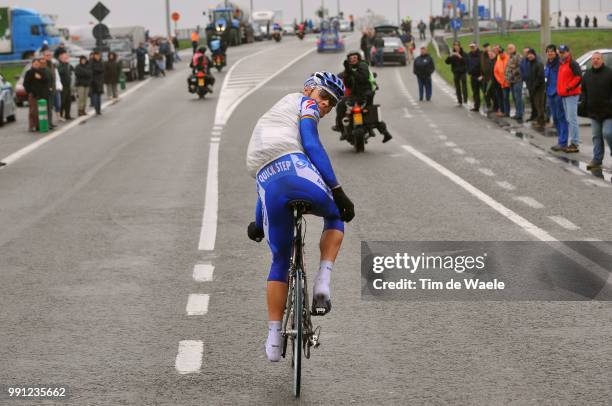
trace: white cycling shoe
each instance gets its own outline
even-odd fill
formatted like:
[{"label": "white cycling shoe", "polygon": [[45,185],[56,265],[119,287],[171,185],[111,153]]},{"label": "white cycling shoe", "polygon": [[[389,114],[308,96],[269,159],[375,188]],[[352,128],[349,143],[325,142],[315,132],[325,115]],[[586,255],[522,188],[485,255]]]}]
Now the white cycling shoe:
[{"label": "white cycling shoe", "polygon": [[281,355],[281,346],[282,342],[281,327],[281,321],[277,322],[273,322],[276,324],[269,326],[269,330],[268,337],[266,341],[265,348],[266,356],[270,362],[276,362],[280,361]]}]

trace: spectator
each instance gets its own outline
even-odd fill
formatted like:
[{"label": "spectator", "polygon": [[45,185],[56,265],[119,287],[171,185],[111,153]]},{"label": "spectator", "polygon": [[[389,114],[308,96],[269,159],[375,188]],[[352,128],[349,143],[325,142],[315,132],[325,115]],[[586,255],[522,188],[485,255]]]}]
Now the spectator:
[{"label": "spectator", "polygon": [[65,43],[63,42],[61,42],[56,49],[53,54],[53,57],[57,60],[59,60],[59,57],[61,53],[66,52]]},{"label": "spectator", "polygon": [[598,20],[596,16],[594,16],[593,19],[593,26],[594,28],[598,28]]},{"label": "spectator", "polygon": [[104,91],[104,63],[102,62],[101,55],[99,51],[94,52],[93,60],[90,62],[91,66],[92,77],[91,84],[91,95],[92,103],[97,115],[101,115],[101,98]]},{"label": "spectator", "polygon": [[74,68],[69,63],[70,55],[66,52],[62,52],[59,56],[60,62],[58,68],[58,72],[62,86],[61,97],[61,107],[60,116],[65,120],[72,120],[71,114],[72,92],[72,76]]},{"label": "spectator", "polygon": [[89,60],[85,55],[79,57],[79,63],[75,69],[75,85],[77,90],[78,116],[86,115],[86,111],[87,99],[92,79],[92,73]]},{"label": "spectator", "polygon": [[174,58],[176,62],[180,62],[181,60],[179,53],[180,47],[179,41],[176,35],[172,37],[172,47],[173,45]]},{"label": "spectator", "polygon": [[199,32],[198,34],[197,30],[194,30],[191,35],[191,41],[193,52],[193,54],[195,54],[197,49],[198,49],[200,39]]},{"label": "spectator", "polygon": [[570,21],[568,17],[566,16],[564,20],[564,24],[565,28],[569,28],[569,25]]},{"label": "spectator", "polygon": [[527,62],[528,73],[526,76],[526,83],[531,101],[532,113],[533,119],[535,123],[534,127],[542,129],[544,128],[546,121],[545,110],[546,106],[546,93],[545,89],[546,85],[545,80],[544,67],[542,63],[539,59],[534,49],[529,48],[525,59]]},{"label": "spectator", "polygon": [[49,85],[49,95],[47,104],[49,129],[54,129],[53,118],[54,109],[53,109],[56,104],[56,100],[55,100],[58,82],[56,65],[53,61],[53,56],[51,51],[47,48],[43,53],[45,68],[47,71],[50,78]]},{"label": "spectator", "polygon": [[497,113],[497,117],[507,117],[510,113],[510,104],[509,100],[510,90],[510,85],[506,78],[506,70],[509,60],[508,55],[504,52],[503,48],[497,47],[498,51],[496,61],[494,67],[494,77],[498,87],[497,93],[499,110]]},{"label": "spectator", "polygon": [[23,84],[24,88],[28,95],[29,115],[28,125],[29,131],[34,132],[39,131],[38,112],[38,100],[49,100],[50,78],[47,69],[45,68],[46,62],[41,58],[36,58],[32,60],[32,65],[25,75]]},{"label": "spectator", "polygon": [[113,52],[109,52],[107,61],[104,64],[104,82],[106,86],[106,94],[113,99],[118,99],[118,84],[122,70],[121,62],[117,60],[117,55]]},{"label": "spectator", "polygon": [[165,38],[164,40],[160,40],[160,46],[159,48],[160,58],[163,58],[164,60],[165,69],[170,70],[172,70],[172,60],[173,58],[172,53],[170,48],[170,44]]},{"label": "spectator", "polygon": [[491,59],[490,56],[490,51],[491,51],[489,43],[483,43],[483,50],[481,53],[481,75],[479,79],[480,80],[484,98],[486,109],[487,107],[487,113],[491,110],[492,106],[496,106],[495,99],[489,91],[493,75],[493,70],[495,58]]},{"label": "spectator", "polygon": [[147,50],[144,45],[145,44],[141,42],[136,50],[137,65],[138,77],[139,81],[144,79],[145,71],[145,67],[147,54]]},{"label": "spectator", "polygon": [[585,15],[584,22],[585,28],[588,28],[589,26],[590,20],[588,16],[589,15]]},{"label": "spectator", "polygon": [[592,67],[588,69],[583,78],[582,94],[583,102],[582,104],[591,120],[591,124],[593,144],[593,158],[587,166],[589,170],[596,169],[600,169],[603,161],[604,153],[604,137],[607,142],[610,153],[612,157],[612,69],[604,65],[602,53],[596,52],[592,56]]},{"label": "spectator", "polygon": [[478,112],[480,109],[481,100],[480,99],[480,93],[482,72],[481,65],[481,52],[476,43],[471,42],[469,45],[470,51],[467,56],[467,72],[470,77],[470,85],[471,85],[474,102],[474,106],[470,111]]},{"label": "spectator", "polygon": [[360,45],[360,49],[362,50],[366,62],[370,63],[370,49],[371,47],[369,34],[367,30],[368,29],[364,29],[361,38]]},{"label": "spectator", "polygon": [[423,45],[420,49],[420,55],[414,60],[413,73],[417,76],[419,91],[419,101],[423,101],[424,92],[427,101],[430,101],[432,96],[432,81],[431,76],[435,70],[435,65],[433,59],[427,52],[427,48]]},{"label": "spectator", "polygon": [[536,116],[536,110],[533,106],[533,98],[529,90],[529,86],[526,85],[529,80],[530,68],[531,66],[529,58],[528,60],[528,55],[530,48],[525,46],[522,53],[522,58],[519,66],[522,80],[525,83],[528,90],[529,100],[531,104],[530,117],[525,121],[528,122],[533,121]]},{"label": "spectator", "polygon": [[427,25],[422,21],[424,20],[420,20],[419,25],[418,23],[417,27],[419,31],[419,36],[420,40],[425,40],[426,38],[426,34],[425,34],[427,27]]},{"label": "spectator", "polygon": [[557,144],[550,148],[554,151],[562,151],[567,147],[568,133],[568,124],[566,119],[562,101],[557,92],[557,86],[559,67],[559,57],[557,53],[556,45],[547,45],[546,51],[547,55],[547,62],[545,68],[546,86],[547,104],[550,109],[550,112],[553,119],[553,123],[557,132],[558,140]]},{"label": "spectator", "polygon": [[401,34],[400,38],[406,49],[407,61],[409,65],[412,62],[413,58],[414,49],[415,49],[414,39],[411,33],[405,31]]},{"label": "spectator", "polygon": [[156,57],[159,53],[159,48],[156,43],[153,39],[149,42],[147,50],[149,61],[149,72],[152,77],[157,77],[159,74],[158,69],[158,65],[156,62]]},{"label": "spectator", "polygon": [[373,39],[373,48],[375,52],[374,57],[374,66],[383,66],[384,64],[384,40],[382,36],[383,35],[376,35]]},{"label": "spectator", "polygon": [[558,73],[557,86],[557,91],[562,101],[566,119],[568,123],[570,144],[564,151],[568,153],[572,153],[579,152],[579,133],[577,109],[581,90],[582,73],[580,67],[576,61],[572,59],[569,47],[565,45],[559,45],[559,51],[560,61]]},{"label": "spectator", "polygon": [[446,58],[445,63],[451,65],[451,70],[452,70],[458,106],[462,106],[463,102],[467,103],[467,85],[466,74],[467,70],[466,55],[461,47],[459,42],[455,41],[453,45],[453,50],[451,55]]},{"label": "spectator", "polygon": [[580,29],[582,20],[581,18],[578,14],[575,19],[575,24],[578,29],[579,27]]},{"label": "spectator", "polygon": [[508,44],[508,54],[509,60],[506,69],[506,78],[509,84],[515,106],[515,114],[512,118],[516,120],[520,123],[522,122],[524,110],[522,93],[523,83],[520,70],[521,57],[518,53],[514,44]]},{"label": "spectator", "polygon": [[434,36],[435,26],[435,21],[433,17],[430,17],[429,27],[431,39],[433,40]]}]

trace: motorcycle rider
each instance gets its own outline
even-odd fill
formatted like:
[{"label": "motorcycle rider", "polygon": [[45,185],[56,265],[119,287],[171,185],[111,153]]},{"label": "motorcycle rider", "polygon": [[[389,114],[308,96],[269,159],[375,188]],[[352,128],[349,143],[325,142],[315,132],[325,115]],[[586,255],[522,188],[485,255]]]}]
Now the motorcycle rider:
[{"label": "motorcycle rider", "polygon": [[211,60],[206,56],[206,46],[201,46],[196,52],[193,56],[190,65],[193,75],[195,75],[199,72],[202,71],[206,74],[205,81],[207,89],[211,94],[213,91],[211,87],[215,84],[215,79],[211,72],[211,68],[212,64]]},{"label": "motorcycle rider", "polygon": [[[344,71],[340,74],[349,93],[349,95],[345,97],[337,104],[336,111],[336,124],[331,130],[342,132],[343,125],[341,120],[345,117],[347,109],[347,101],[351,104],[361,101],[366,101],[363,107],[372,106],[375,92],[378,88],[370,72],[368,64],[361,58],[361,54],[357,51],[353,51],[348,54],[344,64]],[[388,131],[385,122],[379,121],[375,127],[384,135],[383,144],[392,139],[392,135]],[[340,138],[344,140],[344,133]]]}]

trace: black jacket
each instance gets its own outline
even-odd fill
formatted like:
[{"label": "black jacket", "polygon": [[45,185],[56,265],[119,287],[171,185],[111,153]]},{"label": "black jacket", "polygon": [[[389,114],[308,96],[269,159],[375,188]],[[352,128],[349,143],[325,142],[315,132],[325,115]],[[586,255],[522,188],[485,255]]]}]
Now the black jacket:
[{"label": "black jacket", "polygon": [[370,93],[372,88],[369,78],[370,76],[368,65],[365,61],[360,61],[358,64],[346,67],[345,65],[344,77],[345,86],[350,89],[351,96],[362,97]]},{"label": "black jacket", "polygon": [[109,60],[104,63],[104,84],[115,84],[119,82],[120,75],[122,69],[121,62],[115,59],[116,60]]},{"label": "black jacket", "polygon": [[459,57],[454,54],[449,55],[446,59],[444,63],[451,65],[451,69],[454,74],[465,74],[467,71],[467,64],[466,60],[467,56],[463,50],[464,49],[460,49],[460,53],[461,57]]},{"label": "black jacket", "polygon": [[89,62],[85,64],[78,64],[75,69],[75,86],[80,87],[87,87],[91,86],[92,77],[92,73]]},{"label": "black jacket", "polygon": [[471,76],[479,77],[482,73],[481,66],[481,52],[478,48],[476,51],[470,51],[467,55],[467,59],[466,63],[467,67],[467,73]]},{"label": "black jacket", "polygon": [[41,68],[37,69],[31,68],[26,73],[23,84],[25,89],[28,94],[32,94],[36,99],[48,99],[50,95],[50,77],[46,68]]},{"label": "black jacket", "polygon": [[366,34],[362,35],[360,43],[360,49],[364,51],[365,52],[369,49],[370,45],[370,39]]},{"label": "black jacket", "polygon": [[588,116],[597,120],[602,120],[612,118],[612,69],[604,65],[598,69],[589,68],[583,77],[582,84],[582,92],[581,96],[586,109]]},{"label": "black jacket", "polygon": [[101,94],[103,93],[104,81],[104,64],[102,60],[96,61],[95,59],[89,62],[91,67],[92,75],[91,87],[93,92]]},{"label": "black jacket", "polygon": [[58,71],[60,78],[61,83],[64,90],[70,90],[72,83],[72,73],[74,69],[69,63],[63,63],[63,62],[58,65]]},{"label": "black jacket", "polygon": [[530,93],[532,94],[545,87],[545,79],[544,66],[542,62],[537,59],[532,60],[534,61],[529,61],[529,70],[526,82],[527,87]]},{"label": "black jacket", "polygon": [[430,76],[434,72],[435,68],[434,62],[432,58],[428,53],[424,55],[419,55],[414,61],[413,72],[417,77],[421,78],[425,78]]}]

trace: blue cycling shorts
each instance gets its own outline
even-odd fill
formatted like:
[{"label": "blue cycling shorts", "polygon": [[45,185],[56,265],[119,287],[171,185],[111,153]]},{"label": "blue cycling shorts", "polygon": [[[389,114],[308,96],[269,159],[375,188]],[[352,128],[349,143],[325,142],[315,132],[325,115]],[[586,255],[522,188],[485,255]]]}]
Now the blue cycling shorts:
[{"label": "blue cycling shorts", "polygon": [[272,253],[272,264],[267,281],[274,281],[287,282],[290,262],[293,233],[293,214],[287,203],[296,200],[303,200],[312,204],[309,213],[324,218],[324,230],[333,229],[344,232],[344,225],[329,188],[322,179],[318,171],[303,153],[290,153],[274,160],[259,170],[256,177],[258,194],[262,209],[264,231]]}]

